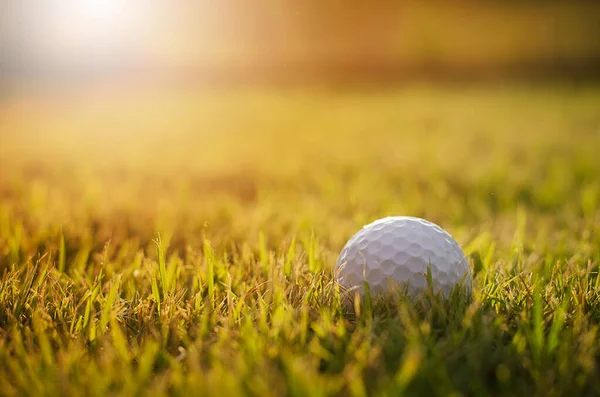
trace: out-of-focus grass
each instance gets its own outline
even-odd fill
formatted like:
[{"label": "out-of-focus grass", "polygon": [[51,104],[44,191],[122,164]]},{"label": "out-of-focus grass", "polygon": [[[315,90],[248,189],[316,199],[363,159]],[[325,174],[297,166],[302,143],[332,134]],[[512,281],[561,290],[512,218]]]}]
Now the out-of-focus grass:
[{"label": "out-of-focus grass", "polygon": [[[67,99],[15,98],[0,105],[0,390],[7,395],[193,394],[328,395],[402,394],[527,395],[598,394],[598,361],[600,210],[600,91],[596,88],[552,87],[413,87],[396,90],[352,92],[292,91],[197,92],[142,95],[103,93]],[[342,244],[364,223],[393,213],[420,216],[442,225],[463,245],[474,271],[474,301],[467,308],[433,300],[428,308],[383,300],[355,315],[341,308],[331,270]]]}]

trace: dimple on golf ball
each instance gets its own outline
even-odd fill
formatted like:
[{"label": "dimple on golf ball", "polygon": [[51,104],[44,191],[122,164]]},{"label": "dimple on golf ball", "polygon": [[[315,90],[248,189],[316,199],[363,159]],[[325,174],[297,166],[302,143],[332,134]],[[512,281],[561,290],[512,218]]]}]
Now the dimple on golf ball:
[{"label": "dimple on golf ball", "polygon": [[472,284],[471,272],[466,258],[461,248],[451,235],[434,223],[419,218],[403,216],[396,216],[381,219],[366,225],[349,240],[341,251],[334,270],[335,278],[346,291],[355,291],[364,296],[365,291],[364,286],[366,280],[372,295],[388,292],[390,288],[399,285],[407,290],[408,296],[415,296],[428,289],[428,269],[430,269],[433,289],[435,293],[441,293],[445,298],[449,297],[456,286],[461,285],[466,293],[470,295]]}]

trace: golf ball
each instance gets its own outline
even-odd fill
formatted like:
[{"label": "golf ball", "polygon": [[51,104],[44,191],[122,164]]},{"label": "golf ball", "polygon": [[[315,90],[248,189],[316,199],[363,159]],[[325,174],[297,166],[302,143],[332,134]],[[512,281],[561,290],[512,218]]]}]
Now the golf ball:
[{"label": "golf ball", "polygon": [[349,240],[341,251],[334,270],[335,278],[346,291],[356,291],[363,295],[365,280],[372,295],[383,293],[396,286],[405,287],[409,296],[416,296],[428,288],[427,274],[430,267],[433,288],[435,293],[440,293],[445,297],[449,297],[455,286],[460,285],[470,295],[472,280],[469,265],[461,248],[451,235],[434,223],[419,218],[403,216],[396,216],[381,219],[366,225]]}]

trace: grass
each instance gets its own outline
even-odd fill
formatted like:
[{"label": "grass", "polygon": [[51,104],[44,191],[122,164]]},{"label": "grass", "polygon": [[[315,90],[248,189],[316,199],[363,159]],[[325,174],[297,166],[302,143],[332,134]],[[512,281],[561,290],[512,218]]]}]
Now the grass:
[{"label": "grass", "polygon": [[[168,92],[156,95],[98,92],[77,98],[14,97],[0,105],[0,395],[349,395],[598,395],[599,391],[600,258],[600,91],[596,88],[559,86],[415,87],[387,91],[335,92],[318,91]],[[442,225],[463,245],[474,274],[473,302],[445,302],[430,296],[424,302],[409,304],[401,296],[344,309],[331,271],[343,243],[364,223],[394,213],[421,216]]]}]

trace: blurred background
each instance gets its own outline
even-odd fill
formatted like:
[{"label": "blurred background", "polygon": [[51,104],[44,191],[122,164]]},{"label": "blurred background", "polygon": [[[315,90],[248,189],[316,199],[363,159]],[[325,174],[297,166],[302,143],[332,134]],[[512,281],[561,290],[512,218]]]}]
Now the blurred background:
[{"label": "blurred background", "polygon": [[0,0],[0,215],[25,222],[24,229],[45,242],[48,228],[70,236],[84,236],[102,246],[106,240],[137,236],[150,242],[157,231],[174,230],[181,240],[196,241],[208,224],[223,246],[263,233],[275,242],[296,231],[308,240],[315,229],[331,251],[331,260],[351,229],[387,214],[414,214],[451,227],[462,243],[494,221],[512,244],[515,203],[543,213],[593,214],[600,184],[597,175],[600,116],[597,83],[600,76],[600,1],[504,1],[264,0],[252,2],[237,0]]},{"label": "blurred background", "polygon": [[5,0],[0,5],[0,80],[3,91],[53,85],[61,88],[99,83],[173,85],[206,84],[388,84],[400,81],[441,79],[454,80],[525,78],[597,78],[600,74],[600,3],[596,1],[481,1],[459,0],[455,1],[265,0],[250,3],[238,0],[206,1],[118,0]]}]

